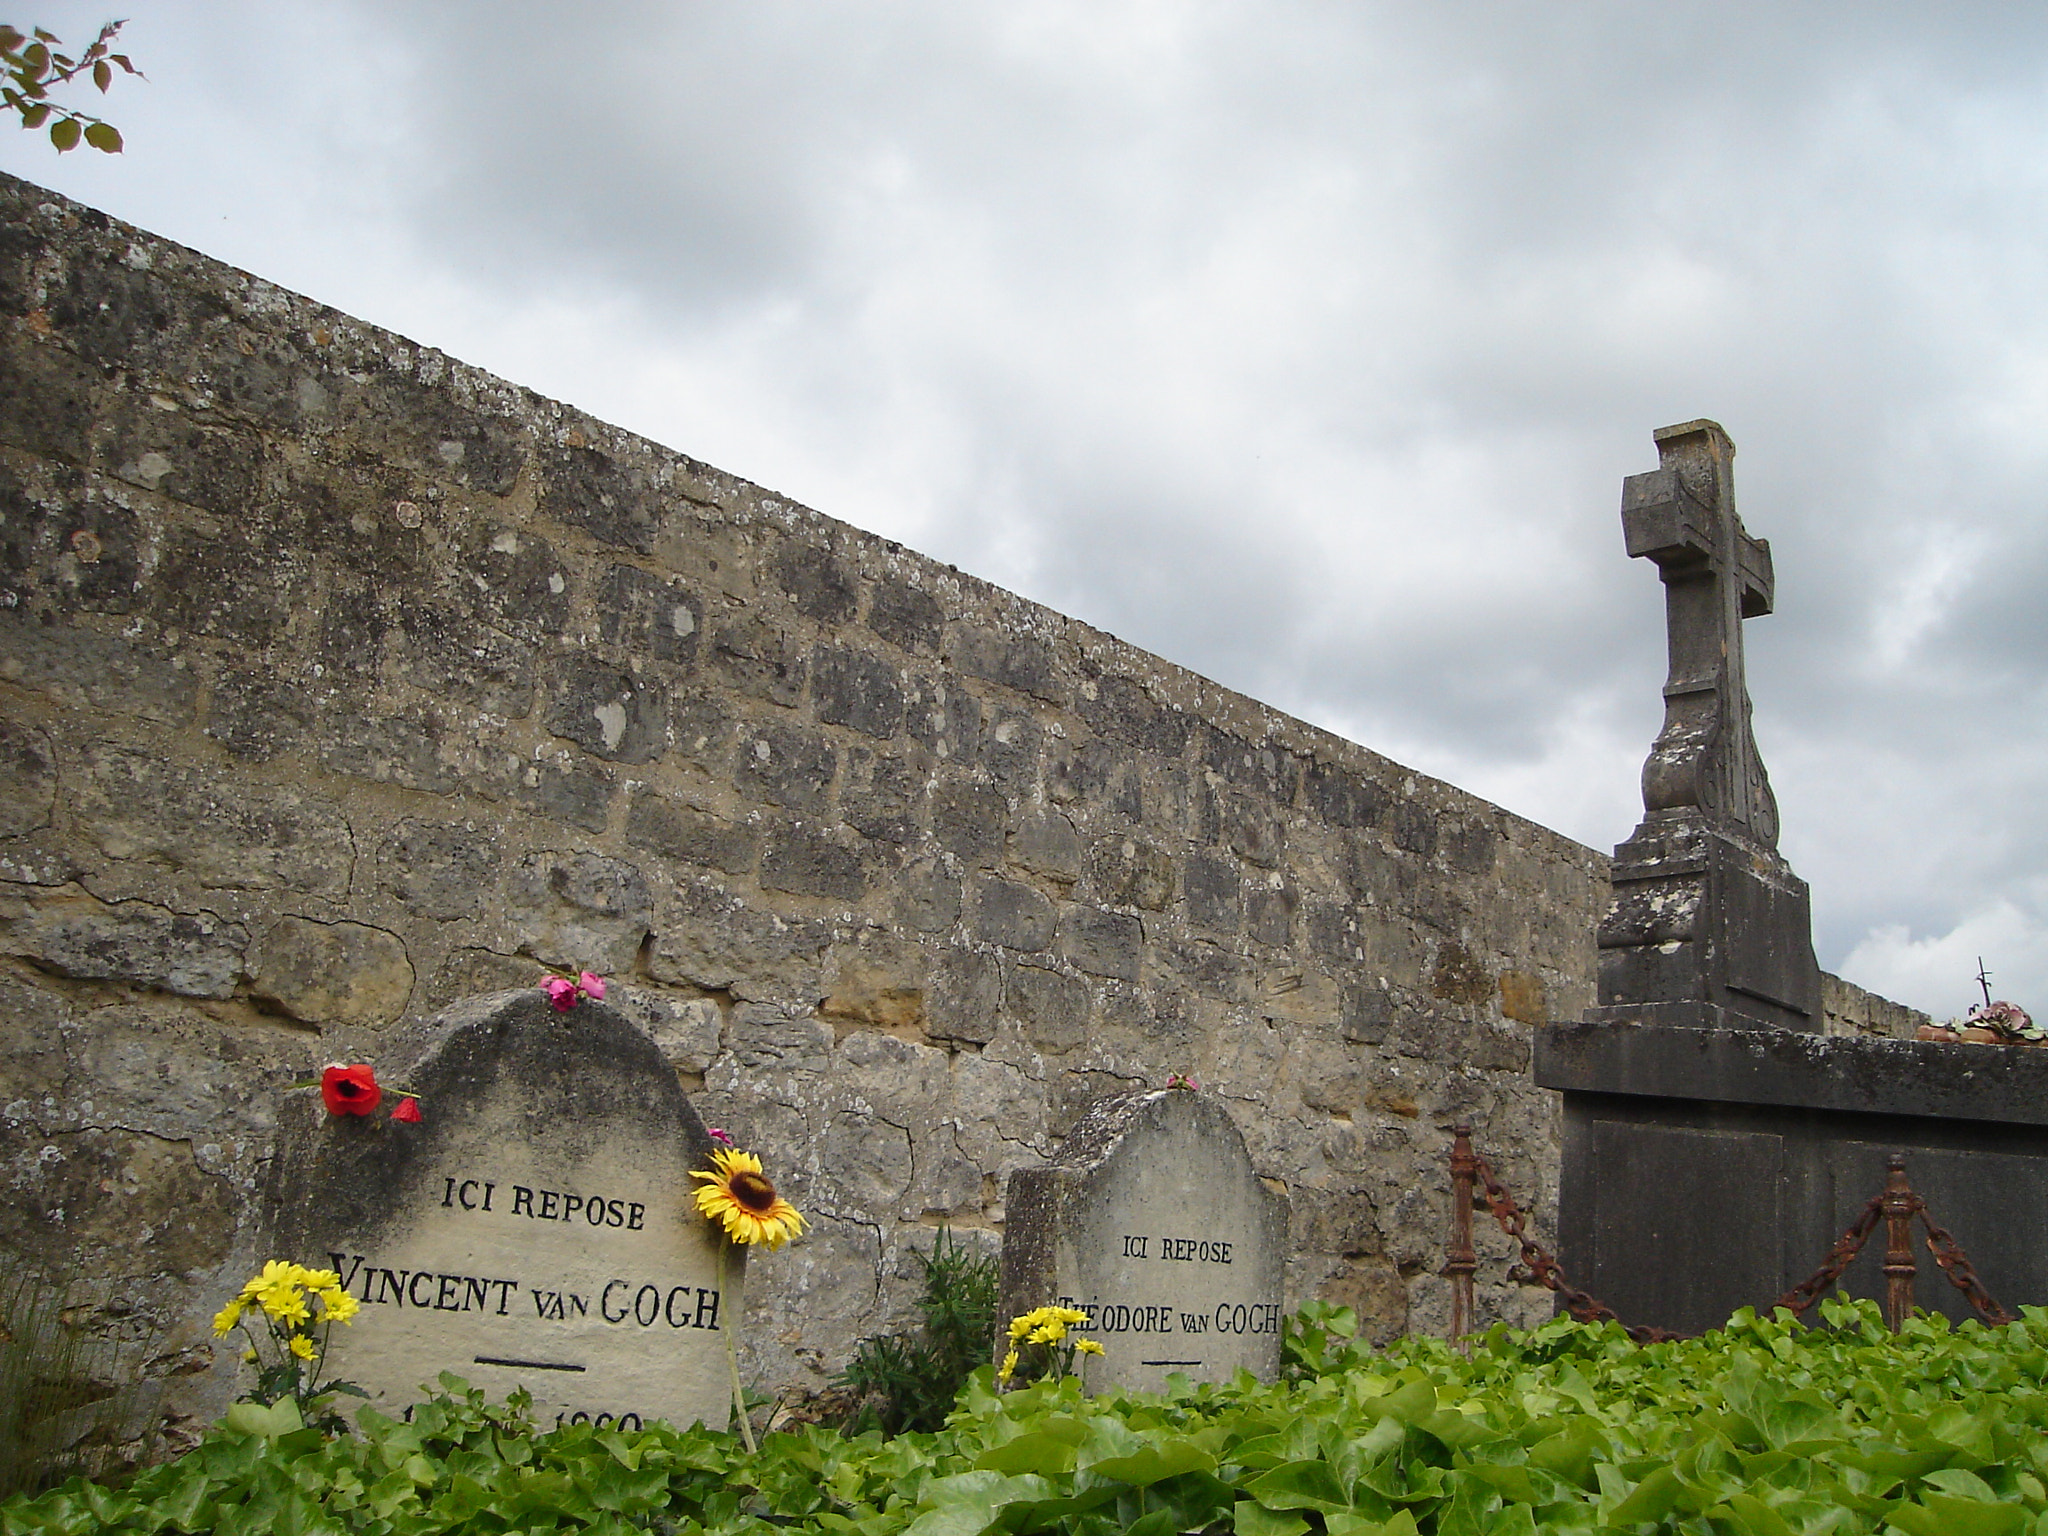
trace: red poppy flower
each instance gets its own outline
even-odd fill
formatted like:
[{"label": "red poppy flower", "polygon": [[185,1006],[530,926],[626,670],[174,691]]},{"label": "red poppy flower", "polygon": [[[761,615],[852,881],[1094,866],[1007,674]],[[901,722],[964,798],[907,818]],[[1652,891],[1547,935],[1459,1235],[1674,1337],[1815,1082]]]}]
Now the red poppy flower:
[{"label": "red poppy flower", "polygon": [[416,1097],[407,1095],[399,1102],[392,1112],[391,1117],[394,1121],[405,1123],[420,1123],[423,1117]]},{"label": "red poppy flower", "polygon": [[331,1115],[345,1115],[366,1116],[377,1110],[382,1098],[382,1091],[375,1079],[373,1069],[367,1064],[345,1066],[336,1064],[326,1067],[322,1074],[320,1086],[324,1104]]}]

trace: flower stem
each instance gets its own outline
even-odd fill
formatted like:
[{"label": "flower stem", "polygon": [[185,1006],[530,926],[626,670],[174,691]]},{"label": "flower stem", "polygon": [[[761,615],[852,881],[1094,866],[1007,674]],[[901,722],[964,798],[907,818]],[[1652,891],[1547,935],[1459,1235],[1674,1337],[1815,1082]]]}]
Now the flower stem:
[{"label": "flower stem", "polygon": [[737,1337],[743,1310],[743,1275],[736,1277],[731,1297],[726,1296],[726,1257],[731,1243],[720,1234],[717,1267],[718,1290],[727,1307],[726,1348],[734,1413],[737,1417],[742,1440],[749,1454],[757,1453],[757,1449],[746,1407],[737,1360]]}]

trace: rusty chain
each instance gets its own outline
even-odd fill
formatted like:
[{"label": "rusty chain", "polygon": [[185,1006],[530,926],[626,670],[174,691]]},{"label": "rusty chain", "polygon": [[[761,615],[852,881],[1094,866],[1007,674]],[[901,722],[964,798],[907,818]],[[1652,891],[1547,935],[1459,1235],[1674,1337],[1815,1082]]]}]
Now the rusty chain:
[{"label": "rusty chain", "polygon": [[1951,1234],[1936,1224],[1928,1214],[1924,1202],[1919,1202],[1918,1213],[1925,1229],[1927,1246],[1946,1276],[1988,1323],[1998,1327],[2016,1320],[1985,1289],[1967,1256]]},{"label": "rusty chain", "polygon": [[1866,1241],[1882,1218],[1885,1196],[1881,1193],[1871,1199],[1857,1219],[1835,1242],[1827,1259],[1813,1275],[1778,1298],[1773,1304],[1774,1308],[1785,1308],[1801,1316],[1833,1285],[1859,1255]]},{"label": "rusty chain", "polygon": [[1638,1343],[1666,1342],[1682,1336],[1659,1328],[1625,1325],[1609,1306],[1568,1282],[1555,1258],[1526,1232],[1528,1218],[1498,1179],[1484,1157],[1474,1153],[1474,1170],[1484,1201],[1503,1231],[1519,1245],[1523,1263],[1536,1282],[1559,1295],[1571,1317],[1580,1322],[1610,1321],[1622,1326],[1630,1338]]}]

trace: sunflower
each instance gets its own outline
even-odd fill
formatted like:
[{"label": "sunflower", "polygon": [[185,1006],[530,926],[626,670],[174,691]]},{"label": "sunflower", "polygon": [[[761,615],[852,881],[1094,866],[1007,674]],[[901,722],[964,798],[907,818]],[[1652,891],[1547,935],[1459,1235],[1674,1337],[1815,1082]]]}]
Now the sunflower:
[{"label": "sunflower", "polygon": [[691,1177],[705,1182],[696,1192],[697,1209],[703,1216],[721,1222],[728,1239],[741,1244],[764,1243],[773,1250],[803,1232],[806,1223],[798,1211],[779,1195],[764,1173],[757,1155],[719,1147],[712,1152],[713,1171],[693,1171]]}]

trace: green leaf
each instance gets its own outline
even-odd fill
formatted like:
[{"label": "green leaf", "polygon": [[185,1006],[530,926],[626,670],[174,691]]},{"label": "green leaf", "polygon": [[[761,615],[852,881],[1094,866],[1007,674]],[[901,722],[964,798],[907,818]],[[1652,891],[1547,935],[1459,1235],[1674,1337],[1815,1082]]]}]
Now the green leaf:
[{"label": "green leaf", "polygon": [[60,152],[67,152],[76,147],[82,135],[82,127],[76,119],[65,117],[51,124],[49,131],[49,137],[54,147]]},{"label": "green leaf", "polygon": [[1662,1520],[1684,1501],[1686,1492],[1684,1484],[1670,1467],[1664,1466],[1652,1471],[1608,1515],[1608,1523],[1619,1528],[1634,1523]]},{"label": "green leaf", "polygon": [[1350,1511],[1353,1501],[1327,1461],[1294,1461],[1277,1467],[1243,1485],[1243,1491],[1269,1510]]},{"label": "green leaf", "polygon": [[1256,1502],[1241,1499],[1235,1506],[1233,1523],[1236,1536],[1301,1536],[1309,1530],[1309,1521],[1297,1514],[1273,1511]]},{"label": "green leaf", "polygon": [[1885,1506],[1886,1519],[1909,1536],[2020,1536],[2031,1524],[2027,1511],[2020,1505],[1961,1498],[1941,1493],[1929,1493],[1923,1503]]},{"label": "green leaf", "polygon": [[1145,1487],[1188,1472],[1215,1470],[1217,1464],[1214,1456],[1189,1439],[1177,1438],[1155,1446],[1146,1446],[1130,1455],[1109,1458],[1089,1464],[1087,1470],[1098,1477],[1111,1478],[1139,1487]]},{"label": "green leaf", "polygon": [[1032,1473],[1055,1475],[1073,1471],[1078,1448],[1067,1435],[1040,1432],[1023,1434],[981,1453],[972,1464],[975,1469],[1006,1473]]},{"label": "green leaf", "polygon": [[1744,1491],[1739,1491],[1730,1495],[1725,1506],[1741,1536],[1799,1536],[1798,1532],[1779,1514],[1754,1494]]}]

